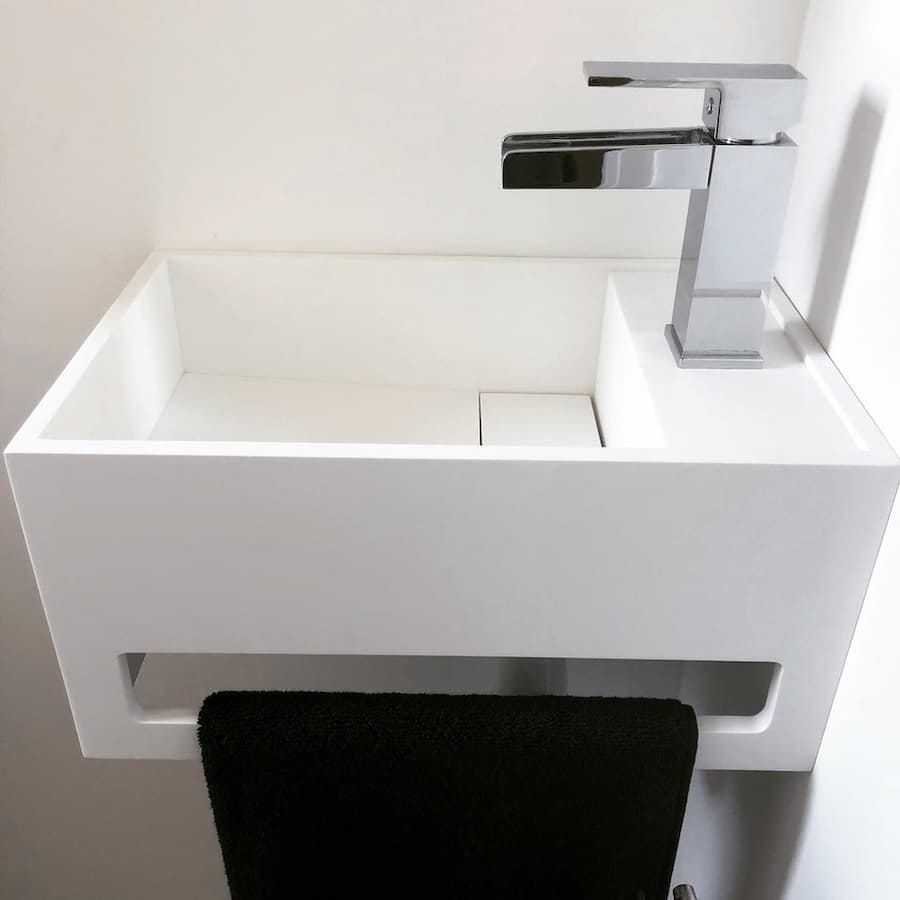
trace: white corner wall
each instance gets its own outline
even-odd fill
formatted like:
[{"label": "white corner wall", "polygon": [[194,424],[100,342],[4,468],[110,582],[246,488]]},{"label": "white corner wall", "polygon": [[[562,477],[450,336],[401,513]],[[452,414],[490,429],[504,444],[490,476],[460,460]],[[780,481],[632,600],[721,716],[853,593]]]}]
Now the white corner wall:
[{"label": "white corner wall", "polygon": [[[798,129],[801,157],[779,270],[780,280],[894,448],[900,448],[900,156],[900,56],[897,52],[900,10],[889,0],[811,0],[798,67],[811,79],[809,100],[802,128]],[[897,689],[900,684],[900,509],[895,508],[866,600],[806,799],[792,809],[798,823],[798,841],[784,895],[787,900],[888,897],[900,895],[900,764],[900,718],[897,714]]]},{"label": "white corner wall", "polygon": [[[498,150],[503,133],[514,130],[656,126],[694,121],[698,98],[587,89],[579,71],[583,58],[795,62],[807,0],[383,0],[266,0],[127,0],[0,0],[0,446],[8,439],[150,249],[161,247],[641,256],[678,256],[686,196],[677,192],[501,192]],[[0,480],[0,842],[0,895],[25,900],[47,897],[220,900],[227,895],[199,765],[82,760],[5,478]],[[678,870],[697,884],[702,900],[737,900],[778,851],[773,817],[790,824],[798,781],[717,773],[697,779]]]}]

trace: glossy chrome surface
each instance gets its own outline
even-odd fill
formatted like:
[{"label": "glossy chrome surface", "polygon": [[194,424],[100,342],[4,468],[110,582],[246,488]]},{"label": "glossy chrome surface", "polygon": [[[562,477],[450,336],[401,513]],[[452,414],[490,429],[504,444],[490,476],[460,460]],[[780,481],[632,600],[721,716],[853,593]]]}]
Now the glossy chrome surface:
[{"label": "glossy chrome surface", "polygon": [[790,65],[769,65],[626,62],[585,62],[583,68],[589,86],[608,87],[668,88],[701,89],[705,91],[703,122],[717,141],[732,143],[774,143],[786,130],[799,123],[806,91],[806,79]]},{"label": "glossy chrome surface", "polygon": [[653,132],[611,132],[560,134],[517,134],[507,136],[502,145],[503,187],[507,189],[540,188],[671,189],[699,189],[708,185],[712,160],[712,139],[701,129]]},{"label": "glossy chrome surface", "polygon": [[796,158],[797,146],[787,137],[775,144],[762,146],[716,145],[708,190],[691,190],[674,302],[671,327],[681,351],[675,358],[684,368],[709,367],[757,368],[763,365],[761,350],[768,297],[778,254]]},{"label": "glossy chrome surface", "polygon": [[704,89],[703,128],[666,130],[509,134],[502,143],[503,188],[512,189],[687,189],[691,191],[671,323],[665,333],[679,366],[687,368],[707,367],[758,368],[763,364],[761,353],[768,290],[771,286],[796,158],[796,145],[781,132],[799,119],[806,80],[790,66],[773,66],[592,62],[583,65],[590,86],[619,87],[693,88]]}]

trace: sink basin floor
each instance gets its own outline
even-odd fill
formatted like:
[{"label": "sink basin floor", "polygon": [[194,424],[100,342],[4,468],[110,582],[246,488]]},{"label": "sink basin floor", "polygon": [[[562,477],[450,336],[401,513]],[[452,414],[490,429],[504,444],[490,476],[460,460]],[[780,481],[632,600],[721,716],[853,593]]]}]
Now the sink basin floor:
[{"label": "sink basin floor", "polygon": [[590,398],[582,395],[521,394],[481,394],[476,391],[317,382],[272,378],[184,373],[149,437],[153,440],[184,441],[256,441],[478,445],[481,441],[483,415],[486,444],[600,444]]},{"label": "sink basin floor", "polygon": [[434,444],[479,444],[478,395],[473,391],[429,389],[328,383],[271,378],[184,373],[150,436],[154,440],[174,440],[399,443]]}]

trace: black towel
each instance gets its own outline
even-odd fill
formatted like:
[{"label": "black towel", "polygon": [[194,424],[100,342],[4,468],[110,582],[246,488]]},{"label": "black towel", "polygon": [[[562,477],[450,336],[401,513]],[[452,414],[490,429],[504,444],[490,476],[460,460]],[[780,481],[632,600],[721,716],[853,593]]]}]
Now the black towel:
[{"label": "black towel", "polygon": [[692,709],[672,700],[322,693],[228,692],[210,695],[200,713],[199,735],[208,789],[233,900],[376,897],[462,900],[539,898],[550,900],[664,900],[668,892],[696,749],[697,727]]}]

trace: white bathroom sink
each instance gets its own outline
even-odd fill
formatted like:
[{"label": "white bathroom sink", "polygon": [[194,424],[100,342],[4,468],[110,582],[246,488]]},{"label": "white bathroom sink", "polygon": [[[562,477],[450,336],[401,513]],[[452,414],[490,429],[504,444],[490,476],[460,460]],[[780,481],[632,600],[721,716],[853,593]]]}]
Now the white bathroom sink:
[{"label": "white bathroom sink", "polygon": [[[572,659],[569,690],[683,696],[701,712],[700,767],[805,770],[812,766],[898,481],[897,459],[783,294],[773,295],[762,371],[680,370],[663,337],[674,287],[674,264],[588,260],[440,258],[208,253],[152,254],[5,451],[7,463],[83,750],[88,756],[185,757],[197,754],[192,711],[149,709],[138,701],[133,682],[143,654],[265,654]],[[762,707],[751,712],[740,697],[740,663],[767,663]],[[613,679],[575,677],[592,658]]]}]

